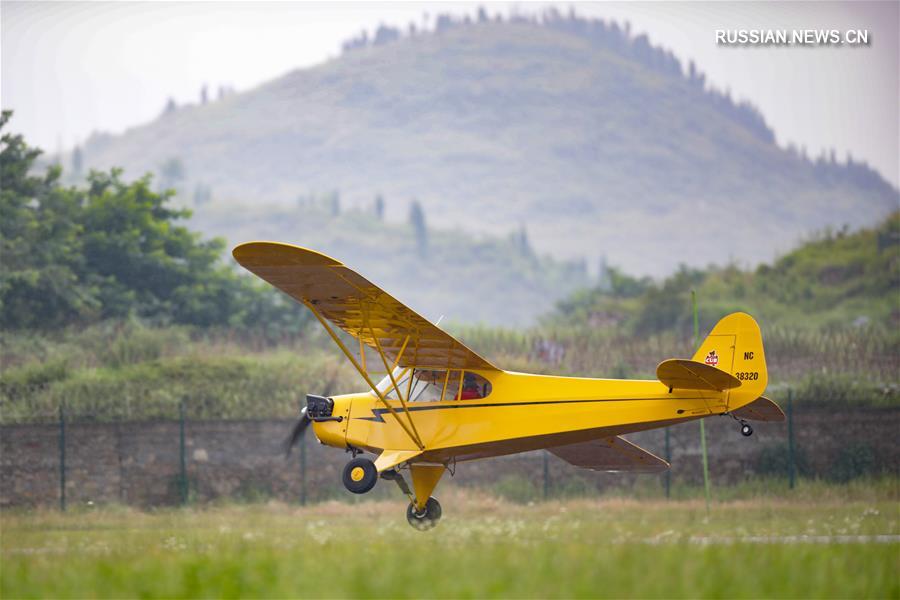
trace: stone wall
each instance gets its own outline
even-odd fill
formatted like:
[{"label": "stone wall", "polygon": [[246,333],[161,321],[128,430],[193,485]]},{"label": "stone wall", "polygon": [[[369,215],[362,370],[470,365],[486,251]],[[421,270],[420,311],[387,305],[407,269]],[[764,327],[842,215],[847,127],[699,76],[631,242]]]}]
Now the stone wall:
[{"label": "stone wall", "polygon": [[[185,427],[185,462],[190,498],[200,502],[223,497],[250,500],[273,498],[296,501],[305,493],[308,500],[314,501],[347,494],[340,485],[340,472],[349,455],[338,450],[321,446],[309,434],[302,453],[296,450],[286,461],[280,445],[294,423],[278,420],[186,422]],[[181,463],[179,422],[86,423],[75,421],[66,426],[66,494],[69,504],[92,502],[153,506],[179,503]],[[808,475],[828,477],[838,465],[862,463],[862,468],[897,473],[900,462],[897,439],[900,428],[900,408],[870,409],[803,409],[794,411],[795,444]],[[0,426],[0,506],[57,506],[60,494],[60,453],[58,424]],[[738,482],[786,459],[787,423],[753,423],[755,434],[747,439],[740,435],[737,422],[727,417],[706,419],[711,474],[717,484]],[[530,485],[543,486],[543,452],[459,464],[451,485],[494,487],[502,478],[516,477]],[[702,478],[698,421],[670,427],[673,481],[699,482]],[[585,489],[624,485],[660,476],[593,473],[577,469],[550,455],[548,462],[549,484],[562,490],[574,482]],[[627,436],[632,441],[664,457],[664,430],[655,430]],[[381,484],[375,488],[379,494],[397,494],[393,486]],[[301,473],[303,459],[306,466],[305,478]]]}]

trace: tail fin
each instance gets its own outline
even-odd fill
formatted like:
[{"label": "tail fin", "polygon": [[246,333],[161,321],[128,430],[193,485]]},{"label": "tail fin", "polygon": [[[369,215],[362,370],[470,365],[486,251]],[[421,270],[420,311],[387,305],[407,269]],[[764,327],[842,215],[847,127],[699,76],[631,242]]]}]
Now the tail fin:
[{"label": "tail fin", "polygon": [[740,386],[730,391],[727,401],[728,409],[734,410],[751,402],[763,395],[767,385],[768,378],[761,333],[758,325],[754,319],[746,313],[739,312],[730,314],[719,321],[702,343],[692,360],[715,367],[731,374],[741,382]]}]

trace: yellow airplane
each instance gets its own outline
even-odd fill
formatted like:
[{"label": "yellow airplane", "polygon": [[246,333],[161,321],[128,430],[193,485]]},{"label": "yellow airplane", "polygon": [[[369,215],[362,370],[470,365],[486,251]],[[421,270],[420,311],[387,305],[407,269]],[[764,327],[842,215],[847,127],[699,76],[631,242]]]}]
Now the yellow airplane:
[{"label": "yellow airplane", "polygon": [[[320,443],[348,450],[353,456],[343,470],[343,483],[349,491],[359,494],[371,491],[379,478],[395,481],[410,501],[406,517],[413,527],[430,530],[441,517],[441,505],[431,495],[446,470],[453,474],[459,462],[544,448],[573,465],[599,471],[661,472],[670,466],[666,461],[618,436],[725,413],[740,421],[743,436],[753,434],[747,420],[784,420],[781,408],[763,396],[768,380],[760,329],[752,317],[744,313],[729,314],[716,325],[691,359],[668,359],[658,365],[656,380],[623,380],[549,376],[503,371],[342,263],[323,254],[289,244],[251,241],[233,249],[234,258],[243,266],[307,307],[371,388],[367,392],[329,397],[310,395],[287,445],[289,450],[310,423]],[[375,361],[367,360],[366,347],[378,354]],[[411,490],[402,472],[409,471],[413,486]],[[372,377],[379,372],[386,375],[378,382]]]}]

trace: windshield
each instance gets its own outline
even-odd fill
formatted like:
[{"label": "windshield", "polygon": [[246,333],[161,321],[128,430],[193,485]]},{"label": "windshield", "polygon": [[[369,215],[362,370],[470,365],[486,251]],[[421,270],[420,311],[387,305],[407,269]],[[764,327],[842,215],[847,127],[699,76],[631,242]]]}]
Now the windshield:
[{"label": "windshield", "polygon": [[[381,381],[376,386],[379,392],[383,395],[393,397],[395,396],[394,390],[390,375],[385,375]],[[392,372],[394,377],[401,389],[405,391],[404,386],[401,384],[406,382],[409,369],[397,366]],[[375,392],[370,390],[370,395],[377,396]]]}]

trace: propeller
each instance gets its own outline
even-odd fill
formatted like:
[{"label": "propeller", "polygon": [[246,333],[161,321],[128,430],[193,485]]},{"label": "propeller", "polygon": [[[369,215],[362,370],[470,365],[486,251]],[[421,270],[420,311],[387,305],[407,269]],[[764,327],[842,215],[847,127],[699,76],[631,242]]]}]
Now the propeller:
[{"label": "propeller", "polygon": [[289,437],[284,442],[284,449],[286,458],[290,456],[293,447],[300,441],[311,421],[307,413],[307,407],[303,407],[300,413],[300,417],[294,426]]}]

